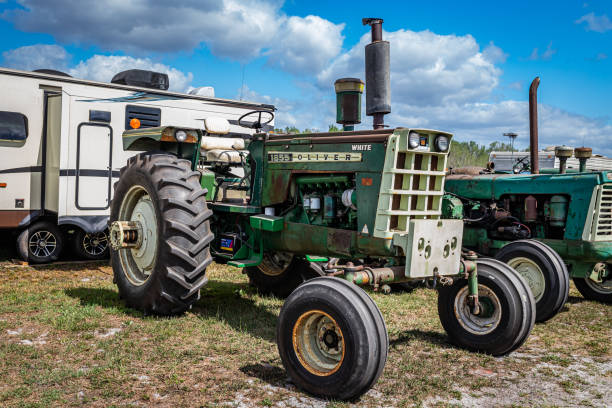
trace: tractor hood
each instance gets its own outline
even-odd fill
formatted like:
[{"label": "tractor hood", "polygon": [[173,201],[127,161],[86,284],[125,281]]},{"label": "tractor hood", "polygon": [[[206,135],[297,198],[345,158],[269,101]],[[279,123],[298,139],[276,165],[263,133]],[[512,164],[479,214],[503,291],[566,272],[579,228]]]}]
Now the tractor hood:
[{"label": "tractor hood", "polygon": [[550,174],[521,174],[517,175],[511,174],[458,175],[446,176],[445,191],[470,199],[489,199],[496,200],[507,194],[556,194],[563,193],[575,196],[585,195],[585,199],[590,199],[594,187],[601,184],[612,182],[612,172],[594,172],[590,173]]}]

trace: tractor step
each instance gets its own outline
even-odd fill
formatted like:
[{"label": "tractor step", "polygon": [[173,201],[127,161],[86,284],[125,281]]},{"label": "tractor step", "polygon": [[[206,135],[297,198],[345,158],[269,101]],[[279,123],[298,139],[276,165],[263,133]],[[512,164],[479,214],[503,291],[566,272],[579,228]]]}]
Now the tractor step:
[{"label": "tractor step", "polygon": [[255,266],[259,265],[262,260],[261,256],[256,258],[251,258],[247,259],[239,260],[228,261],[227,263],[228,265],[240,268]]}]

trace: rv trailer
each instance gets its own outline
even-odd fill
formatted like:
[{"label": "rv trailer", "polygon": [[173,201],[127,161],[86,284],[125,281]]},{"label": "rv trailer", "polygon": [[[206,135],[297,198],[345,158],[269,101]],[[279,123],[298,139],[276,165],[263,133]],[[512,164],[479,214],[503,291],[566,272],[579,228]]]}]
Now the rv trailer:
[{"label": "rv trailer", "polygon": [[123,149],[122,132],[134,128],[155,128],[169,124],[201,129],[206,117],[221,117],[229,120],[231,137],[249,137],[255,131],[237,126],[237,119],[251,110],[275,110],[269,105],[203,96],[197,92],[187,94],[166,91],[169,82],[166,75],[147,71],[131,70],[116,75],[111,84],[77,79],[52,71],[29,72],[0,68],[0,88],[4,96],[0,100],[0,233],[16,232],[18,252],[23,259],[33,263],[56,261],[69,239],[79,254],[90,259],[104,258],[108,253],[107,224],[114,183],[119,176],[119,171],[134,153]]}]

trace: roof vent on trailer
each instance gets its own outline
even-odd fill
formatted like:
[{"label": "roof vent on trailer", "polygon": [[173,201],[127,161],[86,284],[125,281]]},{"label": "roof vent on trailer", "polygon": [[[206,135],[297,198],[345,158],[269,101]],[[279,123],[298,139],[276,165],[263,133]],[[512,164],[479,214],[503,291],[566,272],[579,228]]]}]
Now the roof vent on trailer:
[{"label": "roof vent on trailer", "polygon": [[118,84],[163,90],[167,90],[169,87],[169,79],[167,74],[150,71],[135,69],[123,71],[117,74],[112,78],[111,83]]},{"label": "roof vent on trailer", "polygon": [[70,77],[72,76],[68,74],[57,70],[49,69],[37,69],[32,72],[47,74],[66,77]]}]

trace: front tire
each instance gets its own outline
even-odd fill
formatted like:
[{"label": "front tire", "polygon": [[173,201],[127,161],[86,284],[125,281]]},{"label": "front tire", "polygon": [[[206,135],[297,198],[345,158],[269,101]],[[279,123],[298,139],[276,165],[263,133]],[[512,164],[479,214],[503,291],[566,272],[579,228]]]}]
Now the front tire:
[{"label": "front tire", "polygon": [[452,343],[462,348],[497,356],[505,355],[519,348],[527,338],[533,327],[535,319],[535,301],[527,285],[519,274],[502,262],[491,259],[479,259],[477,263],[479,294],[481,312],[478,316],[473,314],[467,302],[468,290],[468,283],[466,279],[460,279],[450,286],[441,287],[438,292],[438,310],[440,320]]},{"label": "front tire", "polygon": [[47,221],[40,221],[29,226],[20,233],[17,239],[17,249],[21,258],[25,261],[30,263],[37,264],[48,263],[57,261],[63,249],[64,237],[63,233],[54,223]]},{"label": "front tire", "polygon": [[382,315],[373,300],[360,288],[339,278],[331,277],[322,277],[310,280],[300,286],[287,298],[280,312],[277,328],[277,340],[280,356],[289,375],[296,386],[312,394],[328,398],[347,400],[355,399],[369,390],[378,379],[385,365],[388,349],[388,335]]},{"label": "front tire", "polygon": [[[587,277],[588,278],[573,278],[574,283],[579,292],[582,294],[585,299],[597,301],[604,303],[612,304],[612,278],[609,276],[601,283],[596,282]],[[609,269],[609,264],[605,266]]]},{"label": "front tire", "polygon": [[506,263],[520,274],[527,282],[534,296],[536,303],[536,322],[543,322],[555,316],[562,308],[567,300],[569,293],[569,273],[561,257],[551,248],[546,244],[533,240],[518,240],[510,243],[502,248],[497,254],[495,258]]},{"label": "front tire", "polygon": [[121,296],[128,306],[150,314],[171,315],[182,313],[199,299],[201,287],[207,283],[206,268],[212,261],[208,247],[213,238],[208,220],[212,213],[207,207],[205,199],[206,190],[202,189],[199,183],[199,173],[191,170],[191,163],[166,154],[147,154],[143,153],[129,159],[127,166],[122,169],[120,179],[115,185],[115,192],[111,207],[111,221],[139,221],[143,231],[142,242],[139,247],[111,251],[111,260],[115,279]]}]

